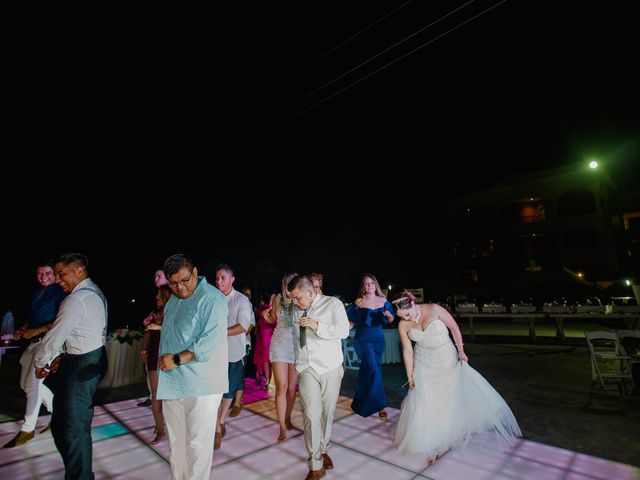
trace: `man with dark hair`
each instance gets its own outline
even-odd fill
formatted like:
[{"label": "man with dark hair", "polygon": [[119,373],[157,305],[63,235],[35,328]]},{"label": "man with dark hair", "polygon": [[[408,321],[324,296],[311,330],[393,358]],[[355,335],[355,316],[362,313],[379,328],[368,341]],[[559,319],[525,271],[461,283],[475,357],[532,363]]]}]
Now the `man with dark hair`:
[{"label": "man with dark hair", "polygon": [[304,439],[309,456],[308,462],[309,472],[305,480],[316,480],[324,477],[326,469],[332,469],[334,465],[327,452],[331,434],[334,414],[344,371],[342,365],[343,357],[341,340],[349,335],[349,324],[344,305],[337,298],[317,293],[311,278],[304,276],[296,276],[289,282],[288,288],[298,310],[294,313],[293,326],[296,355],[296,369],[299,374],[300,397],[303,408]]},{"label": "man with dark hair", "polygon": [[[36,269],[36,277],[41,287],[35,292],[32,300],[29,320],[24,326],[15,332],[14,339],[18,340],[22,338],[30,342],[20,359],[21,371],[20,386],[26,395],[26,404],[24,421],[21,429],[11,441],[4,445],[4,448],[10,448],[21,445],[33,439],[41,403],[51,412],[53,411],[53,392],[43,383],[43,379],[36,378],[34,368],[34,359],[35,353],[41,341],[52,326],[60,305],[66,295],[60,286],[56,284],[52,260],[47,260],[40,263]],[[45,433],[50,428],[50,424],[40,432]]]},{"label": "man with dark hair", "polygon": [[227,343],[227,303],[223,294],[202,276],[198,276],[198,271],[193,261],[185,254],[174,254],[165,261],[163,269],[173,294],[165,306],[158,362],[159,375],[157,397],[163,401],[163,408],[171,451],[170,462],[173,479],[203,479],[210,478],[216,417],[222,394],[228,390],[227,364],[228,360]]},{"label": "man with dark hair", "polygon": [[[70,253],[61,256],[54,265],[56,281],[67,295],[61,305],[52,328],[42,341],[35,357],[35,373],[38,378],[46,377],[51,369],[57,369],[51,429],[55,444],[62,457],[65,467],[65,479],[93,479],[91,425],[94,412],[94,394],[107,369],[107,359],[104,345],[107,322],[107,304],[103,293],[89,277],[87,256],[79,253]],[[57,367],[52,363],[57,356]]]}]

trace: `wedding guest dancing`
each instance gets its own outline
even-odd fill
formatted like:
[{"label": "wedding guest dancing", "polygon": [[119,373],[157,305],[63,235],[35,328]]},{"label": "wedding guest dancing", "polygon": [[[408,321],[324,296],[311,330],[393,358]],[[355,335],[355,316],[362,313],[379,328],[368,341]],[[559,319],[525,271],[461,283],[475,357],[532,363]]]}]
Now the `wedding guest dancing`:
[{"label": "wedding guest dancing", "polygon": [[105,346],[105,336],[107,325],[107,301],[99,287],[89,277],[87,257],[80,253],[71,253],[60,256],[54,265],[56,282],[67,295],[61,304],[53,326],[36,351],[34,362],[36,378],[44,378],[57,369],[51,424],[51,430],[54,442],[63,460],[65,468],[65,478],[82,480],[95,478],[92,471],[92,446],[91,425],[94,413],[94,396],[98,385],[106,373],[108,364]]},{"label": "wedding guest dancing", "polygon": [[287,287],[290,280],[298,275],[295,273],[288,273],[283,276],[281,284],[281,293],[272,296],[270,300],[272,308],[266,311],[265,319],[275,325],[269,349],[269,355],[276,386],[275,405],[280,429],[277,441],[282,442],[288,438],[288,429],[294,428],[291,422],[291,415],[294,407],[296,394],[296,386],[298,375],[295,366],[295,354],[293,336],[293,318],[294,304]]},{"label": "wedding guest dancing", "polygon": [[356,353],[361,362],[351,409],[357,414],[363,417],[367,417],[378,411],[379,418],[386,419],[387,415],[385,409],[388,405],[383,383],[381,360],[385,347],[385,339],[382,325],[394,321],[393,308],[381,291],[379,283],[374,275],[367,273],[362,277],[359,291],[355,302],[347,307],[347,313],[350,324],[356,330],[353,342]]},{"label": "wedding guest dancing", "polygon": [[158,382],[158,369],[157,369],[161,331],[161,327],[164,319],[164,308],[172,294],[171,289],[166,285],[161,285],[158,289],[156,296],[156,309],[146,318],[144,322],[147,326],[143,346],[141,353],[142,359],[146,366],[148,382],[150,386],[151,395],[150,400],[155,423],[154,438],[151,443],[155,445],[165,438],[164,418],[162,408],[162,401],[158,400],[157,396]]},{"label": "wedding guest dancing", "polygon": [[[26,395],[26,403],[24,420],[21,429],[11,441],[4,445],[4,448],[11,448],[26,443],[35,437],[35,428],[42,403],[51,413],[53,409],[53,392],[43,383],[44,379],[38,379],[34,374],[34,363],[35,353],[46,333],[51,329],[60,305],[65,298],[65,294],[60,286],[56,284],[52,260],[47,260],[38,265],[36,269],[36,277],[40,286],[33,296],[29,320],[24,326],[15,332],[14,339],[18,340],[23,338],[30,342],[20,359],[21,370],[20,381],[20,386]],[[50,424],[39,432],[44,433],[50,429]]]},{"label": "wedding guest dancing", "polygon": [[[463,453],[473,437],[482,438],[482,446],[503,450],[512,445],[522,433],[512,412],[501,396],[478,372],[468,365],[468,358],[464,351],[461,333],[455,321],[444,308],[436,304],[416,304],[414,295],[404,291],[393,302],[399,322],[398,329],[403,351],[404,364],[408,380],[409,391],[402,403],[400,417],[396,426],[394,445],[401,453],[422,455],[431,464],[452,448],[459,447]],[[449,331],[453,337],[454,343],[450,340]],[[416,342],[413,350],[411,340]]]},{"label": "wedding guest dancing", "polygon": [[293,326],[296,349],[296,369],[299,374],[300,396],[303,409],[304,437],[307,450],[309,471],[305,480],[316,480],[325,476],[325,470],[335,468],[333,463],[327,452],[332,431],[333,418],[344,372],[343,367],[342,339],[348,337],[349,325],[345,309],[341,301],[335,297],[319,294],[315,291],[312,281],[306,276],[292,278],[287,287],[297,308],[294,314]]},{"label": "wedding guest dancing", "polygon": [[163,400],[163,409],[171,451],[170,459],[173,480],[210,478],[215,430],[215,420],[223,393],[228,390],[228,364],[227,324],[228,306],[225,297],[217,288],[209,284],[204,276],[199,276],[194,261],[184,254],[174,254],[166,260],[163,267],[172,295],[165,306],[158,360],[158,399]]}]

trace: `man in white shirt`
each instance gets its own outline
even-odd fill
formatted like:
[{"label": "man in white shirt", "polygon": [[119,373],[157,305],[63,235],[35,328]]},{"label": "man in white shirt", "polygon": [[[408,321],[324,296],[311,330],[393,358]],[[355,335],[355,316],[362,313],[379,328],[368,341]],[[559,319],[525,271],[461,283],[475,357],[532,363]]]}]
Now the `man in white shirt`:
[{"label": "man in white shirt", "polygon": [[88,276],[88,261],[85,255],[78,253],[70,253],[61,256],[54,265],[56,281],[68,295],[61,304],[52,328],[41,342],[34,359],[36,378],[45,378],[49,373],[49,366],[58,356],[57,377],[54,391],[51,430],[56,446],[62,457],[65,467],[65,479],[93,479],[91,426],[94,410],[93,401],[95,392],[107,369],[107,358],[104,346],[107,321],[107,305],[103,293]]},{"label": "man in white shirt", "polygon": [[244,358],[247,352],[246,347],[246,335],[254,315],[250,300],[243,294],[237,291],[232,287],[235,280],[234,270],[228,265],[223,263],[216,268],[215,281],[216,287],[226,296],[229,311],[227,320],[228,356],[228,372],[229,390],[223,396],[219,409],[214,442],[214,449],[220,448],[222,438],[226,435],[225,419],[236,393],[244,391]]},{"label": "man in white shirt", "polygon": [[332,423],[344,371],[342,365],[343,357],[341,340],[349,335],[349,324],[344,305],[337,298],[320,294],[315,291],[312,280],[306,276],[296,276],[289,282],[288,288],[298,310],[294,314],[293,326],[296,357],[296,369],[299,374],[300,397],[304,415],[303,419],[305,443],[309,456],[308,463],[310,471],[304,480],[316,480],[325,476],[325,469],[333,469],[333,463],[327,452],[332,430]]}]

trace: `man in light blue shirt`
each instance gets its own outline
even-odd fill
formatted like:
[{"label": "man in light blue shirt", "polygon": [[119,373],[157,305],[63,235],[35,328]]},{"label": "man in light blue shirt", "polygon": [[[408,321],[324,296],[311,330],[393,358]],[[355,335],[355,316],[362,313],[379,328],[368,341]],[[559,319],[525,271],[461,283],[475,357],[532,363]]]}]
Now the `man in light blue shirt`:
[{"label": "man in light blue shirt", "polygon": [[158,367],[159,373],[157,396],[163,401],[163,409],[171,449],[170,460],[173,479],[200,479],[209,478],[212,463],[215,421],[222,396],[228,389],[227,300],[219,290],[207,282],[205,277],[198,277],[198,271],[191,259],[184,254],[176,254],[166,259],[163,268],[173,294],[165,307],[159,351]]}]

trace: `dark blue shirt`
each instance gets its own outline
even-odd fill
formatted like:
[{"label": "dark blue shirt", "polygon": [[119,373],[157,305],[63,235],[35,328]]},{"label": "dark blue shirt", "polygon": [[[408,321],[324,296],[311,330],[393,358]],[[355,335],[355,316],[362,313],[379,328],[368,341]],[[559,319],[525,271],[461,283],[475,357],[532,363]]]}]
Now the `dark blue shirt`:
[{"label": "dark blue shirt", "polygon": [[35,293],[32,300],[30,318],[28,322],[28,328],[33,328],[53,322],[55,320],[60,304],[66,295],[62,289],[58,284],[52,284],[48,286],[39,288]]}]

